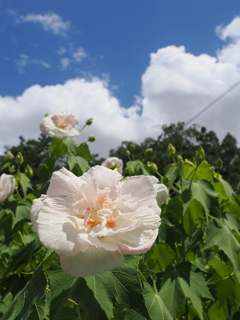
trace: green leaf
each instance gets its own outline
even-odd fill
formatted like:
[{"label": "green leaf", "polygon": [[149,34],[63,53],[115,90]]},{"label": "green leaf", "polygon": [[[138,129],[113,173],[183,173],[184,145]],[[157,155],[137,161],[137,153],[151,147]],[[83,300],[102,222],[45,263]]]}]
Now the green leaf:
[{"label": "green leaf", "polygon": [[204,217],[204,211],[202,206],[200,202],[194,199],[190,204],[185,212],[184,217],[184,228],[189,237],[191,235],[192,235],[196,227],[196,226],[200,224]]},{"label": "green leaf", "polygon": [[86,172],[90,167],[87,161],[83,158],[79,156],[76,156],[72,153],[68,155],[68,160],[67,162],[69,166],[69,169],[72,170],[76,165],[81,169],[82,173]]},{"label": "green leaf", "polygon": [[208,214],[211,207],[211,206],[215,206],[217,204],[217,200],[218,194],[213,188],[209,182],[205,180],[199,180],[196,182],[191,181],[187,179],[182,179],[182,198],[184,203],[183,205],[184,213],[194,199],[198,201],[203,207],[204,211],[206,215]]},{"label": "green leaf", "polygon": [[[173,317],[176,317],[178,311],[181,305],[181,304],[185,302],[186,298],[190,299],[200,319],[203,319],[202,311],[201,298],[208,296],[209,298],[210,294],[206,286],[206,284],[200,291],[198,286],[200,281],[198,277],[201,277],[201,281],[204,280],[203,277],[196,274],[196,270],[194,270],[194,266],[187,262],[185,262],[173,267],[174,266],[169,266],[164,275],[163,284],[159,293],[163,301]],[[197,283],[195,282],[197,278]]]},{"label": "green leaf", "polygon": [[76,150],[77,155],[78,155],[85,159],[89,161],[92,160],[92,157],[90,153],[88,145],[85,143],[81,143],[77,149]]},{"label": "green leaf", "polygon": [[74,153],[75,155],[76,151],[76,145],[75,141],[69,138],[65,138],[62,140],[63,144],[65,144],[67,148],[67,152],[70,153]]},{"label": "green leaf", "polygon": [[63,307],[59,316],[57,319],[60,320],[80,320],[83,318],[79,318],[78,313],[73,309],[69,307]]},{"label": "green leaf", "polygon": [[226,222],[219,219],[212,219],[209,221],[209,225],[207,229],[206,242],[202,250],[206,250],[214,246],[216,246],[226,254],[233,264],[236,270],[239,268],[238,261],[238,257],[240,249],[239,243],[234,236],[229,228],[228,224]]},{"label": "green leaf", "polygon": [[4,315],[1,320],[26,320],[30,314],[32,310],[33,305],[44,296],[47,283],[46,278],[42,270],[42,265],[39,265],[35,271],[31,279],[27,284],[23,290],[19,292],[19,293],[15,298],[12,304],[8,310]]},{"label": "green leaf", "polygon": [[150,320],[144,301],[141,285],[138,276],[138,263],[141,257],[131,256],[125,256],[125,263],[121,266],[111,271],[85,278],[76,278],[67,273],[62,271],[59,263],[59,259],[57,255],[55,255],[51,268],[46,270],[50,283],[51,295],[52,302],[51,300],[50,319],[53,320],[57,320],[62,308],[69,298],[82,305],[88,312],[91,318],[95,320],[104,320],[111,319],[113,316],[114,301],[118,300],[118,303],[130,308],[143,315]]},{"label": "green leaf", "polygon": [[62,139],[64,140],[59,139],[53,138],[52,142],[49,148],[52,152],[52,154],[55,158],[56,159],[60,156],[64,156],[67,152],[67,146],[65,142],[63,141],[68,138]]},{"label": "green leaf", "polygon": [[190,162],[189,163],[189,164],[184,166],[182,174],[183,177],[186,178],[190,179],[195,182],[202,179],[206,180],[210,182],[213,182],[213,177],[212,172],[210,168],[211,166],[205,161],[203,161],[198,167],[194,164]]},{"label": "green leaf", "polygon": [[147,262],[150,268],[153,269],[154,269],[155,272],[161,272],[165,271],[166,267],[171,263],[174,258],[173,250],[165,243],[160,243],[155,246],[154,247],[152,252],[148,258]]},{"label": "green leaf", "polygon": [[25,173],[20,173],[20,177],[19,182],[22,188],[24,195],[25,197],[28,189],[28,188],[32,189],[31,182],[30,184],[30,179],[27,177]]},{"label": "green leaf", "polygon": [[112,313],[109,309],[109,305],[110,306],[114,300],[130,309],[131,309],[142,315],[147,319],[151,320],[148,314],[144,301],[141,285],[138,276],[138,263],[141,258],[136,256],[125,256],[125,263],[114,270],[86,278],[86,282],[93,292],[96,299],[105,311],[110,320],[112,316]]},{"label": "green leaf", "polygon": [[[145,302],[149,315],[152,320],[156,319],[161,320],[173,320],[172,316],[169,312],[161,298],[159,294],[154,292],[153,288],[147,283],[144,283],[144,288],[143,290]],[[146,319],[146,318],[132,310],[128,310],[128,311],[124,320],[134,320],[132,319],[142,320]]]},{"label": "green leaf", "polygon": [[181,173],[183,168],[183,163],[184,162],[180,161],[179,162],[167,165],[164,169],[164,174],[167,178],[168,179],[167,184],[168,187],[171,187],[174,182]]},{"label": "green leaf", "polygon": [[31,314],[28,319],[29,320],[44,320],[45,312],[45,306],[46,302],[44,300],[40,300],[33,304],[33,310]]}]

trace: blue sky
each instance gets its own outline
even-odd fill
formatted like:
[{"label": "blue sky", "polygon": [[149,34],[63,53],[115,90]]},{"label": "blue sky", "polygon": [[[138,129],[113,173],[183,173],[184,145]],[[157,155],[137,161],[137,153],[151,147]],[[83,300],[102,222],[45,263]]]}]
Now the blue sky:
[{"label": "blue sky", "polygon": [[[1,0],[0,5],[0,96],[1,128],[3,139],[0,143],[0,152],[4,145],[18,143],[18,135],[37,137],[40,133],[38,124],[44,113],[67,109],[78,114],[80,126],[88,115],[97,119],[94,126],[81,136],[83,140],[89,134],[97,134],[100,139],[92,150],[106,156],[108,150],[128,138],[138,142],[149,136],[156,138],[161,132],[161,124],[181,121],[185,122],[240,78],[239,66],[240,62],[240,5],[238,1],[203,0],[199,1],[181,0],[150,1],[144,0],[49,0]],[[213,112],[201,117],[198,122],[217,132],[221,139],[229,131],[240,139],[237,123],[233,125],[230,118],[227,122],[224,113],[230,102],[236,109],[240,91],[238,87],[234,93]],[[9,130],[12,125],[16,130]],[[2,116],[7,114],[7,120]],[[239,113],[238,109],[233,110]]]}]

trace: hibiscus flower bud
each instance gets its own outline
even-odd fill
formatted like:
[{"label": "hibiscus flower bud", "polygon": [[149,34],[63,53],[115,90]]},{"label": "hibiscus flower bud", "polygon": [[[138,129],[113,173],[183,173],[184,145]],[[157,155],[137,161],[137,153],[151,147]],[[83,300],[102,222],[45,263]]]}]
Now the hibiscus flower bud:
[{"label": "hibiscus flower bud", "polygon": [[131,155],[130,149],[129,151],[127,148],[126,153],[126,155],[129,156]]},{"label": "hibiscus flower bud", "polygon": [[33,170],[28,164],[26,168],[25,167],[25,172],[27,176],[31,178],[33,175]]},{"label": "hibiscus flower bud", "polygon": [[93,120],[93,118],[90,118],[84,123],[89,126],[90,125],[92,124]]},{"label": "hibiscus flower bud", "polygon": [[215,165],[216,163],[216,168],[218,169],[222,169],[223,165],[223,162],[221,158],[219,158],[217,159]]},{"label": "hibiscus flower bud", "polygon": [[12,155],[11,151],[8,151],[6,155],[7,160],[8,159],[12,159],[13,157],[13,153]]},{"label": "hibiscus flower bud", "polygon": [[101,164],[101,165],[108,168],[114,170],[112,169],[116,169],[121,173],[122,173],[123,165],[123,161],[117,157],[111,157],[107,159]]},{"label": "hibiscus flower bud", "polygon": [[88,138],[89,143],[90,142],[94,142],[96,140],[96,136],[94,135],[90,135]]},{"label": "hibiscus flower bud", "polygon": [[171,143],[168,145],[168,149],[167,149],[169,154],[175,154],[176,153],[176,149]]},{"label": "hibiscus flower bud", "polygon": [[45,116],[42,121],[40,125],[40,129],[44,134],[48,134],[59,139],[62,139],[66,137],[71,137],[79,135],[80,133],[78,130],[78,119],[68,111],[66,110],[62,112],[56,112],[52,114]]},{"label": "hibiscus flower bud", "polygon": [[25,161],[24,160],[23,156],[21,152],[18,152],[17,156],[16,156],[15,161],[17,164],[21,164]]},{"label": "hibiscus flower bud", "polygon": [[153,149],[151,148],[149,148],[145,150],[145,154],[148,155],[150,155],[153,151]]},{"label": "hibiscus flower bud", "polygon": [[62,269],[75,277],[85,277],[111,270],[121,265],[124,261],[123,254],[140,254],[148,251],[154,243],[158,233],[160,222],[160,214],[161,210],[158,205],[156,199],[157,190],[154,186],[156,181],[142,175],[129,177],[124,180],[121,174],[116,170],[111,170],[103,166],[95,166],[79,178],[65,168],[53,173],[47,193],[34,201],[31,211],[31,220],[41,241],[45,246],[55,250],[59,256]]},{"label": "hibiscus flower bud", "polygon": [[158,171],[158,167],[155,163],[148,161],[147,164],[147,166],[153,170],[153,171],[157,172]]},{"label": "hibiscus flower bud", "polygon": [[198,166],[199,165],[200,165],[205,158],[205,152],[203,148],[202,147],[201,145],[196,152],[195,160]]},{"label": "hibiscus flower bud", "polygon": [[7,199],[9,195],[13,193],[15,188],[16,182],[15,178],[11,175],[8,175],[4,173],[0,176],[0,202],[2,202]]}]

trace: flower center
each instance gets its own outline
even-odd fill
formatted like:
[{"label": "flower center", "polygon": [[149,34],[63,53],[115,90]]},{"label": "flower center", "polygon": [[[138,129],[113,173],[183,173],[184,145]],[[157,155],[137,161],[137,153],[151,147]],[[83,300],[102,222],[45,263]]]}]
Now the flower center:
[{"label": "flower center", "polygon": [[101,191],[100,193],[97,197],[96,202],[96,207],[94,208],[90,207],[86,208],[85,213],[85,225],[87,229],[91,229],[96,226],[101,224],[103,228],[105,227],[110,228],[114,228],[116,225],[115,218],[113,215],[113,210],[115,209],[115,205],[113,203],[111,199],[108,195],[103,195]]},{"label": "flower center", "polygon": [[62,129],[66,128],[67,124],[65,122],[63,118],[58,118],[55,124],[57,127]]}]

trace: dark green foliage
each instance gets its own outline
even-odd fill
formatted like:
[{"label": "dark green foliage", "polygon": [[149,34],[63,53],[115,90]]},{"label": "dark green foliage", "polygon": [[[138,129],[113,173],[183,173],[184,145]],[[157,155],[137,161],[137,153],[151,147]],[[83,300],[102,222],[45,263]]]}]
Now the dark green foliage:
[{"label": "dark green foliage", "polygon": [[[188,128],[185,128],[184,123],[182,122],[177,124],[165,125],[162,128],[162,132],[156,140],[152,138],[147,138],[139,145],[135,144],[135,148],[131,153],[131,159],[138,159],[146,164],[149,160],[155,163],[158,167],[161,174],[163,174],[163,168],[172,162],[173,158],[176,159],[177,155],[181,155],[183,159],[187,159],[191,160],[195,157],[195,153],[198,147],[202,146],[206,154],[206,160],[214,166],[218,158],[221,158],[223,162],[223,168],[219,170],[220,174],[236,189],[238,184],[240,181],[240,173],[239,169],[240,165],[240,150],[237,146],[237,140],[228,133],[221,143],[219,141],[216,135],[213,131],[209,131],[204,127],[195,124]],[[123,160],[125,165],[129,160],[126,150],[131,150],[132,141],[123,141],[121,145],[115,149],[110,150],[110,156],[116,156]],[[167,150],[170,143],[176,148],[176,155],[168,154]],[[152,154],[144,152],[150,148],[154,149],[153,150]]]}]

